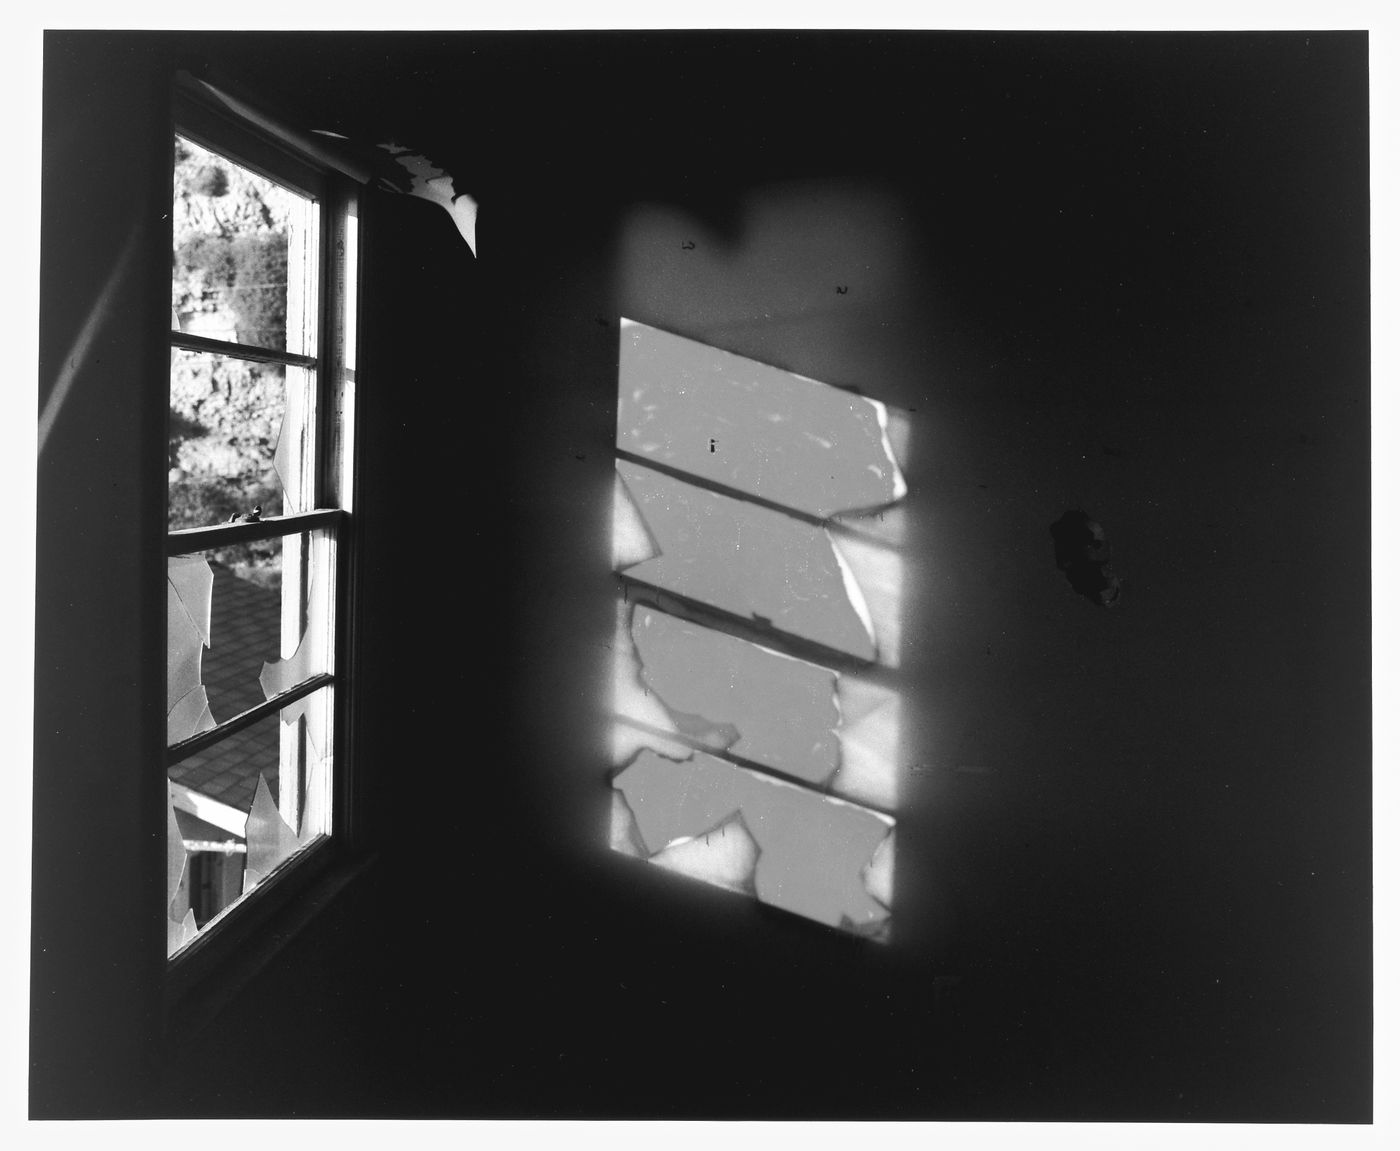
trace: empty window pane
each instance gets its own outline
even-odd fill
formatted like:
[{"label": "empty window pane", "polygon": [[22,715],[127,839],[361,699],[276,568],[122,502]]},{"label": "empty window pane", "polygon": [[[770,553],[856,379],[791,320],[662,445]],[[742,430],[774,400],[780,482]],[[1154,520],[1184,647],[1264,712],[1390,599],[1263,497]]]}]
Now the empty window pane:
[{"label": "empty window pane", "polygon": [[169,454],[169,529],[216,525],[259,506],[263,517],[308,509],[309,488],[312,371],[307,369],[174,349],[171,362]]},{"label": "empty window pane", "polygon": [[208,645],[211,629],[211,601],[213,573],[203,556],[180,556],[168,560],[167,597],[167,681],[168,743],[174,743],[214,726],[203,678],[203,652]]},{"label": "empty window pane", "polygon": [[183,333],[302,354],[313,354],[315,294],[316,215],[313,202],[190,141],[176,137],[173,199],[172,326]]}]

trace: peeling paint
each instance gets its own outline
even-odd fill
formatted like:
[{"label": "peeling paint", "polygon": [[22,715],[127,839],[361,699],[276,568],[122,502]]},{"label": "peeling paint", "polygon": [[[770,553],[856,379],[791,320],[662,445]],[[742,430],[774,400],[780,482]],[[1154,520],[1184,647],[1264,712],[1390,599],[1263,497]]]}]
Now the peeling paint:
[{"label": "peeling paint", "polygon": [[411,181],[407,194],[440,204],[450,215],[454,224],[474,255],[477,255],[476,230],[478,203],[472,196],[455,190],[453,176],[437,167],[425,156],[393,143],[379,145],[392,155],[395,161],[407,171]]}]

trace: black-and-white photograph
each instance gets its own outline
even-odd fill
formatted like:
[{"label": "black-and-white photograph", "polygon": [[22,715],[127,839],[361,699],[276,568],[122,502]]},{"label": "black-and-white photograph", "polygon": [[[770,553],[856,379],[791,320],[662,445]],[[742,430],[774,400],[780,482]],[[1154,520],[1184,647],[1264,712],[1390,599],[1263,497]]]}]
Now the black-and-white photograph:
[{"label": "black-and-white photograph", "polygon": [[1366,30],[598,29],[452,31],[51,30],[43,34],[28,1081],[30,1120],[304,1119],[1369,1125],[1373,1120],[1370,40]]}]

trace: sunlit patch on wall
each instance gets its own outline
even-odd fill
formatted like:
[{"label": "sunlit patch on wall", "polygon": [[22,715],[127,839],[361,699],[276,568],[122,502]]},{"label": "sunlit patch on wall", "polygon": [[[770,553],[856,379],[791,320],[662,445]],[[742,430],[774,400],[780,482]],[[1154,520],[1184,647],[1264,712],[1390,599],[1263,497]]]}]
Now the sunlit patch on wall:
[{"label": "sunlit patch on wall", "polygon": [[635,837],[650,861],[664,856],[672,869],[706,879],[688,867],[719,867],[720,857],[708,851],[679,859],[677,849],[707,836],[711,844],[737,816],[756,845],[755,853],[735,855],[752,863],[738,888],[750,883],[758,899],[833,927],[844,927],[871,934],[889,918],[889,906],[875,894],[888,888],[876,858],[878,848],[894,834],[894,818],[818,792],[748,770],[703,752],[677,764],[646,749],[613,780],[634,819]]},{"label": "sunlit patch on wall", "polygon": [[872,399],[623,319],[612,556],[621,584],[612,649],[612,849],[834,927],[881,939],[888,938],[894,890],[894,835],[900,735],[899,661],[906,483],[899,462],[910,436],[907,418]]},{"label": "sunlit patch on wall", "polygon": [[837,687],[837,701],[841,716],[838,731],[840,743],[840,764],[830,786],[835,793],[893,812],[898,802],[898,791],[902,700],[897,692],[854,674],[840,676]]},{"label": "sunlit patch on wall", "polygon": [[902,498],[907,490],[887,433],[889,419],[885,404],[626,319],[622,320],[617,448],[798,512],[824,517],[845,510],[885,505]]},{"label": "sunlit patch on wall", "polygon": [[889,667],[899,667],[901,637],[901,604],[903,588],[903,563],[900,554],[888,546],[853,533],[832,533],[833,546],[842,565],[843,578],[857,590],[864,607],[864,618],[873,638],[880,662]]},{"label": "sunlit patch on wall", "polygon": [[619,571],[653,558],[659,554],[659,548],[647,528],[643,517],[628,489],[621,475],[615,475],[613,518],[613,569]]},{"label": "sunlit patch on wall", "polygon": [[667,710],[660,699],[652,694],[643,679],[640,659],[633,644],[630,627],[631,609],[620,600],[616,608],[616,622],[612,647],[611,707],[614,716],[626,722],[615,722],[611,728],[613,763],[625,763],[642,747],[679,749],[679,758],[689,754],[689,749],[664,737],[676,731]]}]

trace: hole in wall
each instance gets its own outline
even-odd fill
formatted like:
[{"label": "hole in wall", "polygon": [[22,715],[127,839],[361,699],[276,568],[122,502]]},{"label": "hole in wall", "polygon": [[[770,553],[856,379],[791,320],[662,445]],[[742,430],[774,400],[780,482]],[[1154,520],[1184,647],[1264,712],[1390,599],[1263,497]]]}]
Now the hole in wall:
[{"label": "hole in wall", "polygon": [[1100,607],[1114,607],[1120,602],[1123,581],[1111,568],[1111,547],[1100,524],[1093,520],[1082,509],[1069,509],[1050,527],[1056,565],[1063,572],[1075,592]]}]

